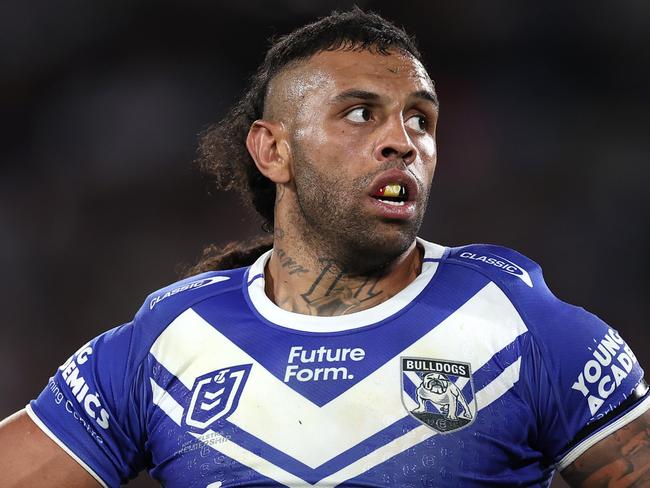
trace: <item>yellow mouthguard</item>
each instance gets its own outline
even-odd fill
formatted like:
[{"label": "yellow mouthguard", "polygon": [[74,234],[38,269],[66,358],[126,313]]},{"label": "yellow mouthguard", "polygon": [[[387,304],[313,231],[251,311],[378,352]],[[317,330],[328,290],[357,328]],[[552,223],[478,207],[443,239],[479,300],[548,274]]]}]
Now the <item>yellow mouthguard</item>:
[{"label": "yellow mouthguard", "polygon": [[398,197],[400,196],[401,186],[400,184],[389,184],[384,187],[384,189],[383,196],[392,197]]}]

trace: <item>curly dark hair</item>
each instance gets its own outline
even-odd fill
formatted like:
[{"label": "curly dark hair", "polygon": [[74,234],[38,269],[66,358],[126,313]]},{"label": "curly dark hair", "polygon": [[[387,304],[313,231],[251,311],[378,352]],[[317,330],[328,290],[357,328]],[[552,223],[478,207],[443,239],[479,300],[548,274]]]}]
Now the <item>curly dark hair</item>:
[{"label": "curly dark hair", "polygon": [[[269,233],[273,231],[276,185],[259,172],[245,145],[246,138],[252,123],[263,116],[267,91],[270,81],[287,66],[297,61],[308,59],[319,52],[339,49],[366,50],[386,55],[392,50],[398,50],[409,54],[420,61],[422,57],[416,46],[414,39],[403,30],[375,13],[367,12],[356,7],[349,11],[335,12],[312,23],[301,27],[273,41],[262,63],[250,80],[249,88],[224,118],[201,134],[197,161],[202,172],[215,183],[219,190],[237,190],[245,203],[253,208],[262,217],[264,230]],[[201,261],[189,271],[199,272],[247,264],[273,245],[271,237],[253,243],[243,244],[240,250],[234,242],[222,249],[210,245],[204,252]],[[240,261],[232,258],[233,253],[247,259]]]}]

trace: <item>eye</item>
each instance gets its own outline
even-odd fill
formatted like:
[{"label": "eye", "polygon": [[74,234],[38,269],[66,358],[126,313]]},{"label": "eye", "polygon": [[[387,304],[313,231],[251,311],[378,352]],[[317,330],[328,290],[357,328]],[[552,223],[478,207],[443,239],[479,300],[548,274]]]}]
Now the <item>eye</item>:
[{"label": "eye", "polygon": [[358,107],[348,112],[345,116],[349,121],[360,123],[369,121],[371,118],[371,113],[369,109],[365,107]]},{"label": "eye", "polygon": [[414,115],[408,119],[405,123],[406,127],[415,130],[419,132],[425,132],[427,129],[427,120],[425,116],[421,115]]}]

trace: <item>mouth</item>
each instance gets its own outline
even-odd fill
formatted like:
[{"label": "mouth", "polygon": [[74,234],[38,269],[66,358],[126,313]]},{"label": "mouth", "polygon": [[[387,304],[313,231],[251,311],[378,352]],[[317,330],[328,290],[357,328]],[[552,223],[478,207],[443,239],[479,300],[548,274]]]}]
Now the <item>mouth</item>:
[{"label": "mouth", "polygon": [[380,216],[392,220],[409,220],[415,216],[417,204],[418,186],[416,180],[410,173],[396,169],[391,169],[380,174],[372,183],[368,195],[375,210]]},{"label": "mouth", "polygon": [[403,206],[408,200],[408,188],[404,185],[400,183],[396,183],[392,182],[385,185],[376,190],[371,196],[380,201],[387,204],[397,206]]},{"label": "mouth", "polygon": [[382,173],[373,181],[370,191],[370,196],[389,204],[403,205],[408,202],[415,202],[418,191],[418,186],[416,180],[410,173],[396,169],[392,169]]}]

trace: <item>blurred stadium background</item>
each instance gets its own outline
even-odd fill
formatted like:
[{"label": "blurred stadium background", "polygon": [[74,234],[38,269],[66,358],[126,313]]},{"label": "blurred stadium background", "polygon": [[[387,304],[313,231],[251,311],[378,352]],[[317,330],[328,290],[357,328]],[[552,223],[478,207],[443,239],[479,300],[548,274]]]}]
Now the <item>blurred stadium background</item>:
[{"label": "blurred stadium background", "polygon": [[[104,330],[128,321],[148,293],[177,279],[179,265],[193,263],[206,243],[222,243],[255,235],[261,228],[233,195],[211,193],[192,166],[197,133],[222,115],[245,87],[247,77],[263,57],[269,36],[282,34],[333,9],[351,7],[352,1],[155,1],[8,0],[0,5],[0,244],[2,332],[0,344],[0,418],[20,408],[43,388],[52,372],[81,344]],[[385,15],[417,36],[441,98],[438,169],[422,236],[449,245],[487,241],[514,247],[542,264],[550,287],[566,301],[582,305],[618,328],[647,367],[650,363],[648,313],[650,150],[650,3],[642,1],[601,2],[399,2],[359,0],[355,3]],[[143,477],[129,486],[153,486]]]}]

